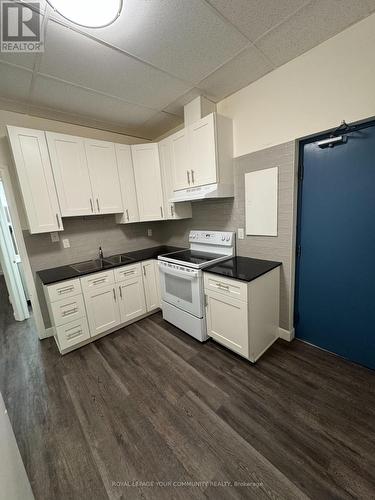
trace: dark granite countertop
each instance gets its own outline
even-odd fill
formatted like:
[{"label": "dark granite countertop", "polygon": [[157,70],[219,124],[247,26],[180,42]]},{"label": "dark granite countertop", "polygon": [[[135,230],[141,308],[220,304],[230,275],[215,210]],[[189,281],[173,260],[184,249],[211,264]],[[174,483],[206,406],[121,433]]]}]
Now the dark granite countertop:
[{"label": "dark granite countertop", "polygon": [[126,262],[116,263],[112,263],[105,261],[105,259],[113,256],[105,256],[100,268],[94,270],[79,272],[72,267],[73,264],[50,269],[42,270],[38,271],[37,274],[44,285],[48,285],[69,279],[78,278],[90,274],[96,273],[101,271],[132,264],[146,260],[155,259],[160,255],[180,250],[183,248],[163,245],[161,246],[148,248],[120,254],[132,259]]},{"label": "dark granite countertop", "polygon": [[203,271],[233,279],[249,282],[254,280],[266,273],[283,264],[281,262],[277,262],[238,256],[236,256],[212,266],[203,269]]}]

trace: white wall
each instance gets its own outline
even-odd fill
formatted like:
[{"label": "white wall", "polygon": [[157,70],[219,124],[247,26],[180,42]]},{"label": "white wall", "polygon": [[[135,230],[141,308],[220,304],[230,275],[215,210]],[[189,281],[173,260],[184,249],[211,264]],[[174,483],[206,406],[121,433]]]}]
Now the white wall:
[{"label": "white wall", "polygon": [[375,116],[375,14],[374,14],[253,83],[218,103],[218,112],[230,117],[234,120],[234,149],[236,157],[255,151],[327,130],[336,126],[344,119],[348,122],[357,121]]}]

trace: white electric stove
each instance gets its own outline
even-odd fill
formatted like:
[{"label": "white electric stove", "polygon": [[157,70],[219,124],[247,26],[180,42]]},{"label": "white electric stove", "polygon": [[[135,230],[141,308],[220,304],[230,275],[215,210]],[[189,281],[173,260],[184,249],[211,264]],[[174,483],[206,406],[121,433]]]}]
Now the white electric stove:
[{"label": "white electric stove", "polygon": [[218,231],[190,231],[189,236],[190,248],[158,256],[159,262],[163,318],[200,341],[207,340],[204,298],[203,273],[201,269],[232,257],[235,253],[235,233]]}]

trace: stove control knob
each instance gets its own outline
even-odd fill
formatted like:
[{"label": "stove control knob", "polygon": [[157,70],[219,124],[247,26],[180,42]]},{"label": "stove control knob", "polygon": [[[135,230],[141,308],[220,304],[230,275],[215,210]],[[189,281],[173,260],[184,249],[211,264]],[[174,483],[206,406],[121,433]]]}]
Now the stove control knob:
[{"label": "stove control knob", "polygon": [[221,239],[223,240],[221,241],[225,241],[225,236],[223,234]]},{"label": "stove control knob", "polygon": [[226,239],[226,241],[230,241],[230,236],[227,236]]}]

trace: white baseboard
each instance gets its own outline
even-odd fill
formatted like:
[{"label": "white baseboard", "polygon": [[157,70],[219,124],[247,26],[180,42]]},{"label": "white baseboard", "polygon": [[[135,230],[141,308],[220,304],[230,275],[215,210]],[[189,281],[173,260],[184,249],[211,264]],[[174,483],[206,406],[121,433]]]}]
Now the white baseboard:
[{"label": "white baseboard", "polygon": [[295,335],[295,331],[294,328],[291,330],[290,331],[279,327],[279,338],[280,338],[289,342],[290,342],[294,339]]}]

